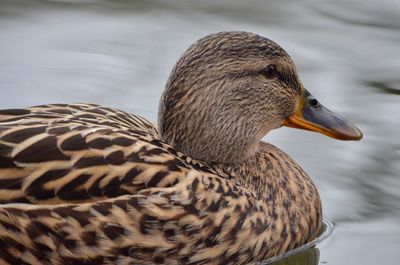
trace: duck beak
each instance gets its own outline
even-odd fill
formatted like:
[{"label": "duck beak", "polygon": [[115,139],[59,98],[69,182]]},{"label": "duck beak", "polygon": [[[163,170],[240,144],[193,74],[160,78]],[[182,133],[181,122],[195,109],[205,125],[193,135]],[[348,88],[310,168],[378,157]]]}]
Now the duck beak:
[{"label": "duck beak", "polygon": [[338,115],[332,112],[323,106],[304,88],[303,91],[294,114],[290,116],[284,121],[284,125],[289,127],[296,128],[318,132],[339,140],[360,140],[364,134],[355,126]]}]

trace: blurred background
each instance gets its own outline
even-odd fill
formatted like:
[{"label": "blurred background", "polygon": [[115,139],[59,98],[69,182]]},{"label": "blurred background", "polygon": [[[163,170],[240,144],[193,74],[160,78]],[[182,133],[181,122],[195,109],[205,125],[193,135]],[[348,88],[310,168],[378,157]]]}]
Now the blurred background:
[{"label": "blurred background", "polygon": [[0,109],[23,107],[48,103],[83,102],[99,103],[141,115],[156,122],[159,98],[172,67],[177,59],[191,43],[209,33],[227,30],[242,30],[254,32],[274,40],[287,50],[296,63],[304,84],[324,105],[356,124],[365,133],[362,142],[340,142],[314,133],[284,128],[268,134],[265,139],[286,151],[314,178],[322,197],[325,217],[336,225],[333,235],[319,246],[321,264],[394,264],[400,248],[400,1],[396,0],[229,0],[181,1],[145,0],[141,1],[113,0],[29,0],[23,1],[0,0]]}]

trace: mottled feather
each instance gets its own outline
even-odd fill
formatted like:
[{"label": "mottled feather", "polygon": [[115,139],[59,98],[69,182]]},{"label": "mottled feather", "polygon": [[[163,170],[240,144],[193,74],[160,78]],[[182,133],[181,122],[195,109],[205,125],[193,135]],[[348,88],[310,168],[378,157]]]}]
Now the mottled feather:
[{"label": "mottled feather", "polygon": [[53,105],[34,107],[29,108],[29,113],[3,116],[0,123],[0,201],[7,203],[13,202],[50,203],[94,201],[126,194],[133,194],[137,191],[149,187],[167,187],[176,182],[179,175],[191,168],[196,168],[208,172],[207,167],[199,162],[194,162],[170,146],[158,140],[157,130],[154,125],[143,118],[120,111],[91,104],[71,104],[67,105]]},{"label": "mottled feather", "polygon": [[[286,154],[272,145],[262,142],[261,138],[270,130],[280,127],[284,119],[294,111],[300,85],[293,62],[284,50],[272,41],[252,33],[240,32],[224,32],[207,36],[192,45],[179,60],[170,77],[160,103],[158,130],[156,125],[138,116],[114,109],[92,104],[53,104],[21,109],[0,110],[0,253],[0,264],[242,264],[253,263],[297,247],[315,238],[321,229],[322,212],[318,191],[309,176]],[[265,66],[272,63],[278,65],[282,74],[277,78],[266,78],[263,73]]]}]

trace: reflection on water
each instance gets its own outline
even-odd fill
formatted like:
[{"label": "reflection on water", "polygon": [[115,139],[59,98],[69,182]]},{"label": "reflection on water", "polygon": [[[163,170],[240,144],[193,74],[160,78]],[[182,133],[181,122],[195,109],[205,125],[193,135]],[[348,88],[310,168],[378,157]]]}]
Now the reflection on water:
[{"label": "reflection on water", "polygon": [[277,41],[291,54],[297,65],[304,84],[323,104],[353,122],[363,131],[365,136],[362,142],[338,142],[316,134],[288,129],[275,130],[265,138],[293,156],[313,178],[318,186],[323,202],[325,216],[336,224],[335,232],[327,244],[319,246],[320,260],[332,264],[388,264],[396,258],[400,243],[400,118],[400,61],[398,49],[400,42],[400,3],[396,0],[303,0],[239,1],[231,0],[181,1],[175,0],[127,1],[95,0],[21,1],[1,0],[0,8],[0,108],[20,107],[55,102],[88,102],[99,103],[137,113],[155,122],[159,97],[172,66],[182,52],[195,40],[209,33],[224,30],[245,30],[255,32]]},{"label": "reflection on water", "polygon": [[269,263],[272,265],[317,265],[319,262],[319,249],[314,247],[312,247],[302,252],[295,254],[284,259],[274,263]]}]

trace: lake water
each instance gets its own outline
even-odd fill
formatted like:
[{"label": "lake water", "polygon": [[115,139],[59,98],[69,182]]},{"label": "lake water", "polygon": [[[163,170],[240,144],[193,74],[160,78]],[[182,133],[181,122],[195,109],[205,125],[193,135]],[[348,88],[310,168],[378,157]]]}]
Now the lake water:
[{"label": "lake water", "polygon": [[400,0],[365,0],[270,0],[230,1],[226,0],[186,1],[124,1],[120,0],[20,1],[1,0],[0,8],[0,109],[61,102],[86,102],[99,103],[139,114],[156,122],[158,101],[171,68],[182,52],[195,40],[209,33],[226,30],[247,30],[271,38],[284,47],[296,62],[304,84],[323,104],[356,124],[365,133],[362,142],[340,142],[314,133],[284,128],[267,135],[265,140],[273,143],[292,155],[314,179],[322,197],[325,217],[336,225],[332,236],[313,249],[280,264],[395,264],[400,250]]}]

